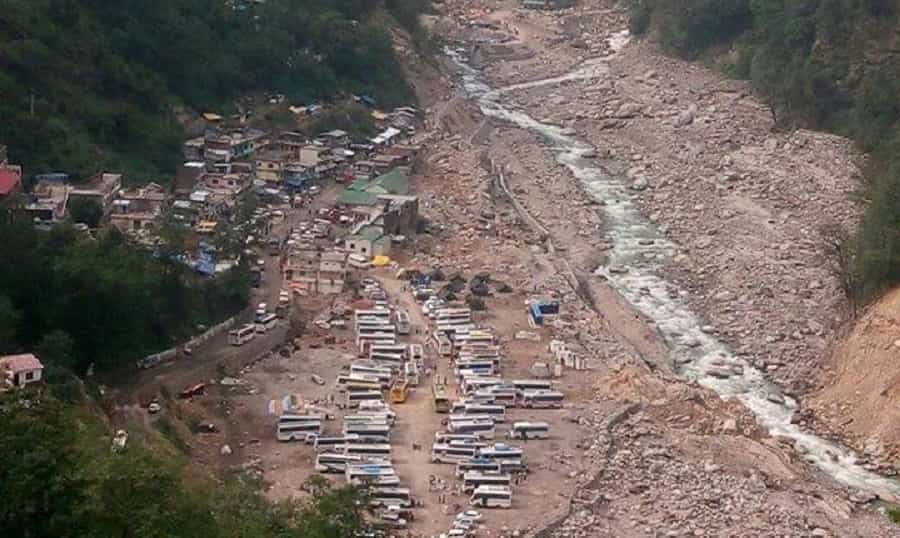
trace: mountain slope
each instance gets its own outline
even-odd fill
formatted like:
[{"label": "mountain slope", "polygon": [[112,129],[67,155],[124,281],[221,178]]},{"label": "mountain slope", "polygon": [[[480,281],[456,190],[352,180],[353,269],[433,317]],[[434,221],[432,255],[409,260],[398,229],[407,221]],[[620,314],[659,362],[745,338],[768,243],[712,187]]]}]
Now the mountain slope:
[{"label": "mountain slope", "polygon": [[[0,141],[9,145],[10,159],[25,165],[27,174],[59,170],[82,176],[104,167],[117,167],[144,176],[173,170],[179,156],[180,129],[173,117],[176,107],[223,109],[234,97],[261,92],[281,92],[294,101],[325,99],[352,92],[373,94],[385,106],[403,102],[412,96],[392,49],[390,33],[371,16],[380,3],[361,0],[272,0],[262,3],[245,0],[124,0],[112,3],[99,0],[8,0],[0,11]],[[423,2],[390,2],[398,20],[413,20]]]}]

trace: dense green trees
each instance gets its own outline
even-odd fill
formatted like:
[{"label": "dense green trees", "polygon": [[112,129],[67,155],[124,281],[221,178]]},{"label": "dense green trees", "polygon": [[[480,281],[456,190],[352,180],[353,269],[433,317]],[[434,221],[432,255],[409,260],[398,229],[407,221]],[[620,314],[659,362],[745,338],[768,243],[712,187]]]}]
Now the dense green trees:
[{"label": "dense green trees", "polygon": [[66,406],[35,392],[0,395],[0,452],[4,457],[0,472],[0,536],[30,538],[330,538],[353,535],[364,526],[359,493],[351,488],[331,490],[319,482],[310,485],[314,494],[308,503],[275,505],[266,502],[255,489],[232,479],[214,488],[205,482],[187,484],[177,457],[164,456],[172,449],[162,441],[142,443],[132,440],[123,452],[114,453],[109,450],[110,433],[89,406]]},{"label": "dense green trees", "polygon": [[164,349],[179,339],[194,333],[198,324],[209,324],[243,308],[248,298],[249,278],[245,269],[239,268],[213,280],[200,279],[178,262],[132,247],[124,236],[114,230],[102,234],[96,239],[86,238],[67,225],[48,232],[35,231],[29,223],[13,220],[0,223],[0,241],[5,262],[0,265],[0,353],[37,350],[53,365],[82,374],[92,362],[99,372],[114,370],[146,354]]},{"label": "dense green trees", "polygon": [[[112,3],[99,0],[7,0],[0,11],[0,113],[0,141],[9,145],[11,160],[24,164],[28,174],[60,170],[83,176],[102,168],[124,169],[139,178],[173,171],[178,159],[181,131],[174,114],[185,105],[201,111],[210,108],[223,111],[234,97],[263,92],[279,92],[298,102],[329,98],[350,92],[371,94],[386,106],[404,102],[413,96],[392,50],[390,34],[371,16],[380,3],[357,0],[270,0],[264,3],[245,0],[122,0]],[[390,10],[401,22],[415,26],[416,16],[425,3],[420,0],[391,0]]]},{"label": "dense green trees", "polygon": [[736,76],[748,78],[769,103],[780,127],[803,126],[834,131],[854,138],[862,148],[873,155],[862,194],[867,203],[864,219],[853,242],[853,279],[857,298],[869,298],[900,281],[900,136],[900,64],[896,63],[892,49],[898,10],[898,0],[677,0],[631,0],[631,27],[637,34],[651,30],[665,48],[686,57],[695,57],[714,45],[723,44],[733,47],[735,60],[727,68]]}]

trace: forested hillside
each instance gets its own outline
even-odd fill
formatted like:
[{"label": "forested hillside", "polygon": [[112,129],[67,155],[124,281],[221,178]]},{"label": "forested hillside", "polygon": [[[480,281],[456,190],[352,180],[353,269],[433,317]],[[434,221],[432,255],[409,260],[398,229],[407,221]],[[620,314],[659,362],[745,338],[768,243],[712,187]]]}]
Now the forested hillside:
[{"label": "forested hillside", "polygon": [[110,452],[111,432],[90,403],[64,405],[45,395],[30,392],[0,394],[0,451],[5,456],[0,471],[0,536],[31,538],[329,538],[354,536],[365,526],[359,493],[350,487],[331,490],[324,479],[306,485],[312,494],[308,503],[268,504],[254,484],[234,478],[213,485],[211,479],[185,479],[185,457],[163,438],[154,435],[153,429],[139,432],[145,439],[136,440],[135,429],[123,451]]},{"label": "forested hillside", "polygon": [[850,246],[853,255],[851,279],[856,294],[865,299],[900,281],[900,156],[900,128],[900,64],[897,57],[898,38],[897,25],[900,8],[898,0],[648,0],[631,0],[631,25],[633,33],[649,33],[671,52],[690,58],[702,57],[721,64],[733,76],[749,79],[757,91],[769,102],[778,127],[789,128],[799,126],[828,130],[851,137],[873,157],[862,194],[867,208],[858,233]]},{"label": "forested hillside", "polygon": [[[98,0],[6,0],[0,10],[0,143],[8,143],[11,160],[24,165],[28,174],[63,170],[79,177],[102,168],[122,169],[140,177],[173,171],[179,157],[180,128],[174,118],[177,108],[226,110],[229,103],[238,96],[267,92],[283,93],[293,101],[326,100],[353,92],[371,94],[386,106],[404,102],[412,96],[393,51],[389,31],[374,14],[382,2],[363,0],[124,0],[113,2]],[[414,30],[423,0],[389,0],[384,7],[403,25]]]}]

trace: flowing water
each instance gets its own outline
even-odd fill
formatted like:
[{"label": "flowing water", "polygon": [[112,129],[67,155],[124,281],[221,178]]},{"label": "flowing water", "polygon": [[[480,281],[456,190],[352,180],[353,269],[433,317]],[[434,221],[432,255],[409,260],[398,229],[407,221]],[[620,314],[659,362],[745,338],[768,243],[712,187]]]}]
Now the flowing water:
[{"label": "flowing water", "polygon": [[[457,51],[446,50],[459,66],[465,90],[478,104],[484,115],[509,122],[542,135],[554,149],[557,161],[566,166],[590,194],[603,201],[608,238],[615,242],[607,266],[597,270],[632,306],[654,322],[669,346],[672,360],[683,377],[693,380],[727,398],[736,398],[755,414],[760,424],[774,436],[790,439],[798,451],[808,460],[840,482],[894,502],[900,501],[900,483],[864,469],[852,451],[812,434],[806,433],[790,422],[798,406],[795,401],[781,393],[779,388],[765,379],[761,372],[731,352],[726,345],[702,329],[702,323],[681,298],[686,293],[660,276],[661,264],[675,253],[675,248],[636,207],[626,178],[609,173],[584,156],[596,149],[573,136],[569,130],[537,120],[518,108],[505,104],[504,95],[517,90],[554,85],[571,81],[602,78],[608,74],[608,58],[589,60],[570,72],[561,76],[494,89],[489,87]],[[609,40],[614,51],[627,43],[627,32]],[[624,270],[609,271],[610,266]]]}]

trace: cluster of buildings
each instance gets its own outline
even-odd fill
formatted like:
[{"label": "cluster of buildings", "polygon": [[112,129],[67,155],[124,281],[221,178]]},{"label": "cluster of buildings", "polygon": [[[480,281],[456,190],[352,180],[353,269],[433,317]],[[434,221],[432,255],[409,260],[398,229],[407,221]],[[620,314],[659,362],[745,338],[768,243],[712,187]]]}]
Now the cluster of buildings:
[{"label": "cluster of buildings", "polygon": [[[409,166],[417,148],[399,143],[415,132],[416,109],[403,107],[387,113],[376,111],[371,112],[381,131],[369,140],[353,141],[348,133],[340,130],[325,131],[312,139],[299,132],[271,132],[247,126],[229,129],[216,122],[211,122],[203,135],[186,141],[183,145],[184,162],[177,170],[173,189],[154,182],[130,190],[124,187],[122,174],[104,172],[79,183],[70,182],[67,174],[43,174],[35,176],[23,209],[37,226],[48,227],[72,217],[71,206],[79,199],[94,201],[101,210],[101,223],[140,236],[151,235],[163,214],[170,213],[175,220],[202,235],[212,233],[218,221],[228,217],[242,195],[252,190],[261,195],[265,202],[288,203],[291,195],[306,191],[314,181],[330,179],[355,184],[360,181],[368,182],[400,166]],[[23,191],[23,172],[21,167],[8,163],[5,146],[0,146],[0,198]],[[374,185],[355,185],[359,192],[350,205],[376,206],[387,202],[378,200],[378,195],[395,194],[393,187],[381,188]]]}]

